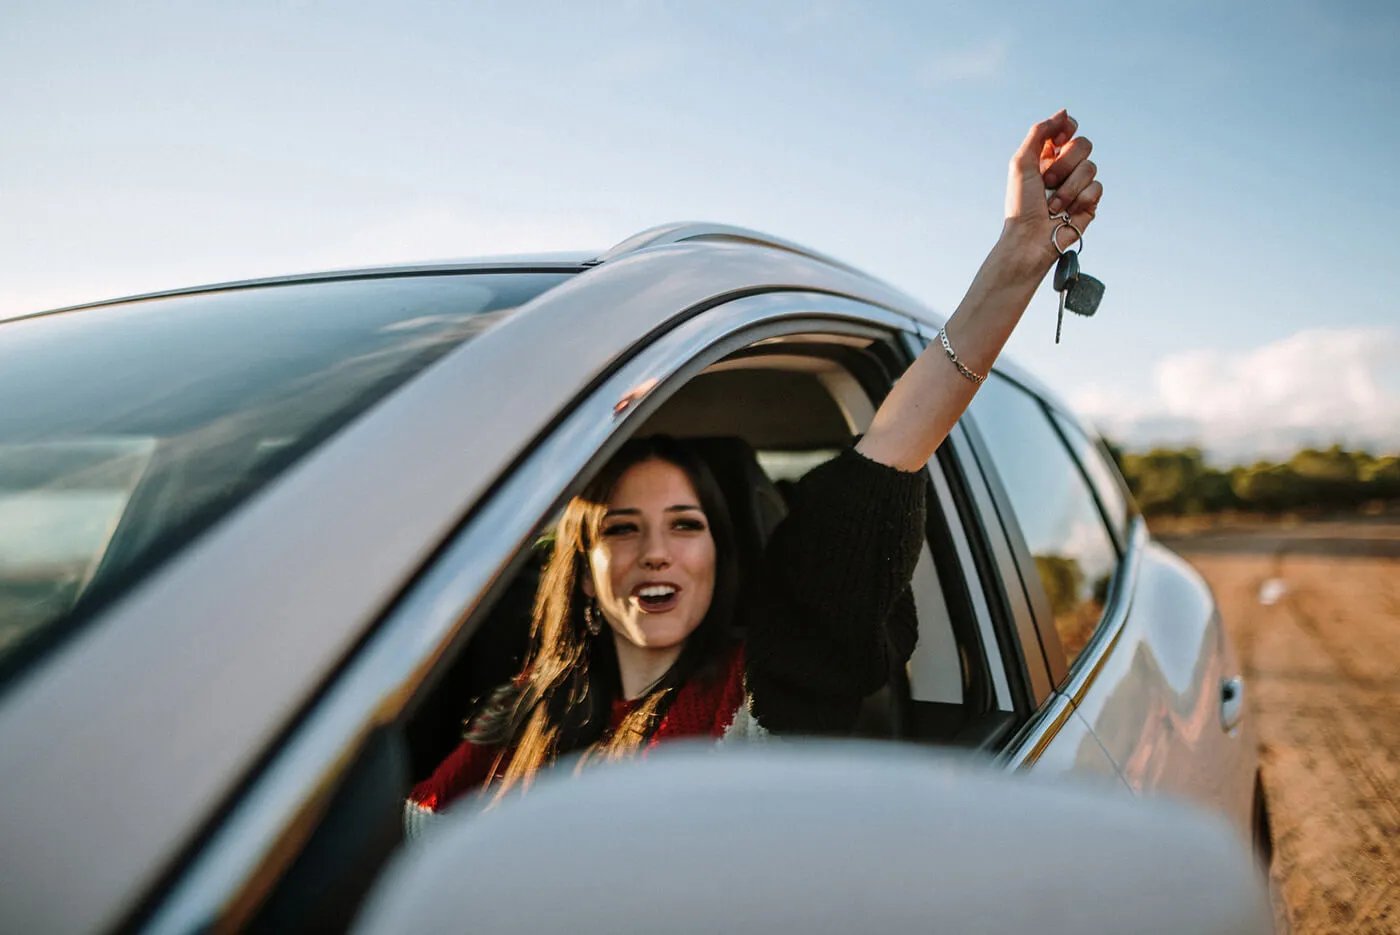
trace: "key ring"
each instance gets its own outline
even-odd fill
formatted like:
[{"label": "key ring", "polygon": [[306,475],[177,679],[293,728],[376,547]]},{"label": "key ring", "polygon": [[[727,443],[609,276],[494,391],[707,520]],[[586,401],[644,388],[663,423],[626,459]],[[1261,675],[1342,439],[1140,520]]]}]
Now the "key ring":
[{"label": "key ring", "polygon": [[[1067,213],[1051,216],[1051,220],[1059,220],[1059,224],[1052,230],[1051,239],[1052,246],[1062,257],[1076,242],[1079,246],[1074,252],[1078,253],[1082,251],[1084,239],[1083,233],[1072,221]],[[1068,227],[1076,233],[1078,239],[1062,249],[1058,243],[1058,234],[1063,227]]]}]

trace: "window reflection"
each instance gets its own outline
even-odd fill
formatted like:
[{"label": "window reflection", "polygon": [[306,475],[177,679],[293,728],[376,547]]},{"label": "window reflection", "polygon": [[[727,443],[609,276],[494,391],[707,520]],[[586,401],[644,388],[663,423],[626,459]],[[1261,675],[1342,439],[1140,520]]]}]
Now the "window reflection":
[{"label": "window reflection", "polygon": [[23,400],[23,405],[0,407],[0,679],[18,648],[42,632],[59,632],[63,620],[124,591],[358,415],[438,359],[509,317],[520,305],[568,278],[568,273],[485,273],[289,284],[171,296],[50,314],[5,323],[0,352],[0,399]]},{"label": "window reflection", "polygon": [[1093,496],[1079,468],[1037,399],[994,373],[978,393],[971,407],[978,431],[989,447],[995,469],[1008,495],[1018,523],[1041,579],[1068,663],[1072,664],[1090,639],[1101,617],[1119,557]]},{"label": "window reflection", "polygon": [[1055,420],[1088,476],[1109,523],[1118,533],[1122,539],[1126,539],[1127,524],[1130,517],[1130,510],[1122,484],[1116,476],[1116,468],[1093,441],[1071,420],[1056,414]]}]

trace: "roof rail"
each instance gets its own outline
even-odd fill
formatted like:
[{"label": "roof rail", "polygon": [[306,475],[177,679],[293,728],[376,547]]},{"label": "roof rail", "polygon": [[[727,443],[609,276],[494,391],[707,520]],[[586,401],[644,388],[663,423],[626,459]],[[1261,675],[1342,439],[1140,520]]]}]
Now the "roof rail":
[{"label": "roof rail", "polygon": [[648,248],[695,241],[753,244],[787,251],[868,278],[868,273],[826,255],[786,240],[737,226],[705,222],[678,222],[655,226],[625,239],[600,255],[594,262],[600,264]]}]

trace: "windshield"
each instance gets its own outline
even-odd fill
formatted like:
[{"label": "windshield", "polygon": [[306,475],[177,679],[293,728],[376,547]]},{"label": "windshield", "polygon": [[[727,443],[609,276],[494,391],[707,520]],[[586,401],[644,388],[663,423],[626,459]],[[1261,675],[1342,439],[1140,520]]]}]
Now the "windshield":
[{"label": "windshield", "polygon": [[358,414],[452,349],[483,332],[525,302],[568,277],[568,273],[482,273],[289,284],[158,298],[0,323],[0,555],[0,679],[9,675],[71,620],[120,593]]}]

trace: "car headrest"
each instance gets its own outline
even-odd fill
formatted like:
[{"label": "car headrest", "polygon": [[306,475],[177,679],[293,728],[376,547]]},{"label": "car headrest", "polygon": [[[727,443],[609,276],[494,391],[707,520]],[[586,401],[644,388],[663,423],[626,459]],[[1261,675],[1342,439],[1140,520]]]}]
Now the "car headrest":
[{"label": "car headrest", "polygon": [[739,560],[743,568],[750,569],[755,567],[772,532],[787,513],[787,506],[780,492],[759,464],[754,450],[744,439],[734,436],[689,437],[685,440],[708,465],[727,501],[734,527]]}]

